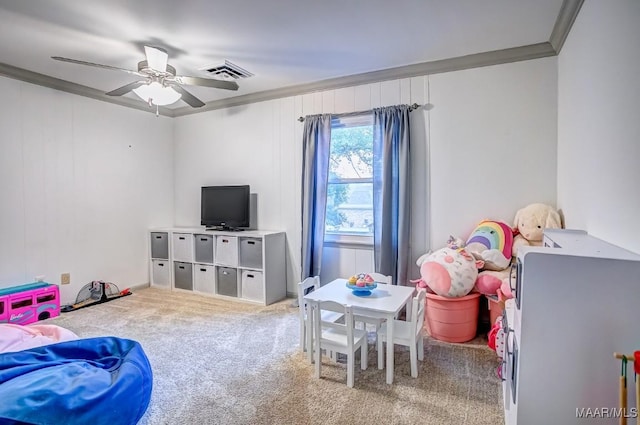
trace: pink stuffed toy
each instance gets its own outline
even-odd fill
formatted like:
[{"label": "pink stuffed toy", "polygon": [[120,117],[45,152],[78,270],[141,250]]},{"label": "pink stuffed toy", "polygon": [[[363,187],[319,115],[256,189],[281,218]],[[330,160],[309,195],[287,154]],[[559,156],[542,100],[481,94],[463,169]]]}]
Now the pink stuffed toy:
[{"label": "pink stuffed toy", "polygon": [[466,296],[473,288],[478,275],[478,269],[483,266],[483,261],[476,261],[472,255],[462,248],[454,249],[449,247],[445,247],[430,254],[425,257],[421,257],[422,262],[420,268],[421,279],[412,281],[413,283],[417,283],[418,288],[428,288],[438,295],[451,298]]},{"label": "pink stuffed toy", "polygon": [[515,279],[514,273],[507,269],[508,270],[496,271],[481,271],[478,275],[475,285],[475,290],[485,295],[497,295],[501,301],[507,299],[513,298],[511,291],[510,279]]}]

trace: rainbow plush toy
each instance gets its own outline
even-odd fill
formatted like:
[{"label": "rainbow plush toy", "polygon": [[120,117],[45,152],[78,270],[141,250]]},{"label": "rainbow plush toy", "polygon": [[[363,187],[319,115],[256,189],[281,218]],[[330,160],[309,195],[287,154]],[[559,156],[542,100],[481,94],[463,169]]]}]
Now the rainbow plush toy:
[{"label": "rainbow plush toy", "polygon": [[504,270],[509,266],[511,259],[514,238],[512,228],[503,222],[488,220],[483,220],[478,224],[469,237],[464,248],[478,260],[484,261],[484,269],[489,270]]}]

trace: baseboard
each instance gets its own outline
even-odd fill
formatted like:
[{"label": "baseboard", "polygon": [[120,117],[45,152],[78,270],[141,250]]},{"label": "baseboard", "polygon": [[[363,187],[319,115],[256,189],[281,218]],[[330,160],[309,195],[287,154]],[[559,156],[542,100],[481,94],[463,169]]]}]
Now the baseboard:
[{"label": "baseboard", "polygon": [[[148,281],[147,283],[143,283],[129,286],[129,289],[133,290],[136,289],[142,289],[150,287],[150,283]],[[125,288],[120,288],[123,289]]]}]

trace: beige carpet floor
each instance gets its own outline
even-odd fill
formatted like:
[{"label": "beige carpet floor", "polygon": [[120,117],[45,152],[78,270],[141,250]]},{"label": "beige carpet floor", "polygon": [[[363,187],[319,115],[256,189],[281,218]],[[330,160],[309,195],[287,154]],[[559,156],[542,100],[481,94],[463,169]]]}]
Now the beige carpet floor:
[{"label": "beige carpet floor", "polygon": [[68,313],[47,321],[71,330],[83,337],[112,335],[139,341],[147,354],[154,373],[153,391],[150,405],[140,424],[354,424],[495,425],[504,423],[501,405],[501,384],[495,373],[497,359],[482,337],[465,344],[447,344],[429,338],[425,339],[425,361],[419,363],[419,378],[410,378],[408,349],[396,345],[395,382],[390,386],[385,383],[385,371],[377,369],[374,343],[369,345],[369,368],[362,372],[356,365],[355,388],[346,387],[346,365],[341,361],[334,363],[324,357],[321,380],[314,378],[314,370],[298,347],[299,334],[298,311],[286,300],[267,307],[151,288],[134,290],[133,295]]}]

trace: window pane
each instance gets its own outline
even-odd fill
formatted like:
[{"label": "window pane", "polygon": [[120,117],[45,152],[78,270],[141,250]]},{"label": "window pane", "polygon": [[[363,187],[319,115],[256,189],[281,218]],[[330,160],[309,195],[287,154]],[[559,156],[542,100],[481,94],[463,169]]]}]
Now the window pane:
[{"label": "window pane", "polygon": [[345,178],[351,179],[356,178],[372,178],[373,172],[373,130],[371,125],[365,126],[343,127],[332,127],[331,140],[329,172],[329,180],[331,181],[336,179]]},{"label": "window pane", "polygon": [[328,187],[326,217],[326,232],[333,233],[342,233],[366,235],[372,235],[373,231],[373,195],[371,183],[329,183]]}]

